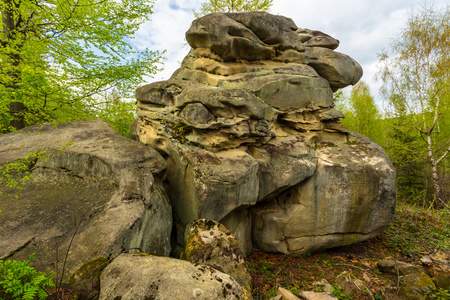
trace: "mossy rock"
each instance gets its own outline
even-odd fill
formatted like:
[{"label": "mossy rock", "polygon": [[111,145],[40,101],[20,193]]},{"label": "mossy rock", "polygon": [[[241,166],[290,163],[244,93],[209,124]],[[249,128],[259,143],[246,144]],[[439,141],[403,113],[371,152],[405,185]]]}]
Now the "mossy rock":
[{"label": "mossy rock", "polygon": [[436,288],[436,287],[432,280],[429,276],[422,272],[418,273],[414,273],[403,276],[400,277],[400,281],[402,285],[399,293],[404,299],[421,300],[425,299],[424,294],[430,292]]},{"label": "mossy rock", "polygon": [[107,257],[99,257],[83,264],[75,273],[70,276],[70,285],[72,289],[74,289],[79,297],[89,299],[98,296],[100,289],[100,276],[105,267],[108,265],[109,261]]},{"label": "mossy rock", "polygon": [[438,289],[439,288],[446,290],[446,289],[450,289],[450,272],[441,272],[437,271],[436,273],[435,271],[435,276],[433,277],[433,281]]}]

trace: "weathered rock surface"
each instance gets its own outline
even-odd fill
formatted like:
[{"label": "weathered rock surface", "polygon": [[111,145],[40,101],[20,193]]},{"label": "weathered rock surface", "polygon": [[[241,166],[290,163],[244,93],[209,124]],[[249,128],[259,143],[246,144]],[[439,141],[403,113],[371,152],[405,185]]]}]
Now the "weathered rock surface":
[{"label": "weathered rock surface", "polygon": [[440,250],[436,250],[424,256],[421,259],[422,265],[397,261],[390,259],[381,260],[377,262],[377,266],[380,271],[384,273],[391,274],[399,276],[400,287],[398,294],[401,299],[412,299],[423,300],[427,297],[425,295],[438,288],[445,290],[450,289],[450,252],[447,253]]},{"label": "weathered rock surface", "polygon": [[206,265],[194,265],[187,261],[179,260],[171,258],[134,254],[122,254],[106,267],[101,276],[101,288],[100,300],[115,299],[129,300],[136,299],[149,299],[162,300],[171,299],[175,300],[196,299],[202,299],[206,300],[215,299],[221,300],[236,299],[248,300],[252,298],[249,293],[228,275]]},{"label": "weathered rock surface", "polygon": [[186,242],[185,254],[187,260],[196,265],[200,264],[209,266],[224,273],[229,275],[248,291],[251,292],[251,278],[246,266],[243,254],[236,239],[225,226],[215,221],[206,219],[201,219],[191,222],[186,228],[185,238]]},{"label": "weathered rock surface", "polygon": [[408,275],[408,274],[424,272],[425,271],[423,267],[418,265],[413,264],[400,261],[396,261],[391,259],[386,259],[388,260],[381,260],[377,262],[377,267],[381,272],[394,275]]},{"label": "weathered rock surface", "polygon": [[424,295],[429,292],[437,288],[436,287],[432,280],[429,276],[422,272],[418,273],[413,273],[399,277],[401,285],[399,292],[399,295],[405,299],[420,300],[425,299]]},{"label": "weathered rock surface", "polygon": [[253,216],[253,240],[256,247],[262,250],[272,252],[278,252],[295,255],[343,245],[347,245],[376,236],[389,222],[394,212],[392,202],[395,184],[392,180],[394,172],[384,156],[382,150],[368,140],[349,132],[342,141],[338,141],[339,134],[323,134],[317,144],[316,154],[318,158],[317,166],[314,175],[268,201],[256,205],[252,210]]},{"label": "weathered rock surface", "polygon": [[25,128],[23,133],[12,133],[0,135],[0,165],[23,158],[35,151],[46,151],[44,157],[33,160],[28,171],[33,175],[32,179],[22,184],[23,190],[14,189],[1,186],[0,206],[3,212],[0,216],[0,257],[21,260],[29,258],[30,254],[35,253],[34,267],[41,271],[54,272],[57,264],[61,276],[61,267],[71,239],[74,238],[67,259],[65,270],[65,282],[71,277],[75,280],[86,270],[129,248],[137,247],[150,254],[167,255],[171,252],[170,235],[172,228],[172,214],[171,207],[161,182],[152,174],[161,174],[166,167],[166,163],[160,154],[146,145],[125,138],[116,133],[104,120],[84,120],[54,127],[50,124]]},{"label": "weathered rock surface", "polygon": [[[279,300],[299,300],[299,298],[297,297],[292,293],[288,290],[284,288],[280,287],[278,289],[277,296]],[[275,299],[277,299],[276,297]]]},{"label": "weathered rock surface", "polygon": [[376,236],[388,225],[394,213],[395,199],[395,173],[392,165],[381,148],[366,138],[348,131],[337,120],[345,116],[334,108],[333,91],[357,82],[362,75],[362,69],[353,59],[335,51],[340,42],[322,32],[298,28],[291,19],[260,12],[244,13],[217,13],[195,20],[185,37],[192,48],[170,80],[144,85],[136,91],[138,120],[133,126],[133,136],[138,140],[155,148],[166,156],[168,165],[166,173],[169,195],[173,207],[178,243],[183,244],[184,229],[193,219],[206,218],[221,222],[235,235],[243,252],[248,253],[253,247],[293,255],[353,243]]},{"label": "weathered rock surface", "polygon": [[432,277],[433,281],[437,287],[445,290],[450,288],[450,251],[445,252],[437,249],[431,253],[422,257],[421,262],[426,271],[426,273]]}]

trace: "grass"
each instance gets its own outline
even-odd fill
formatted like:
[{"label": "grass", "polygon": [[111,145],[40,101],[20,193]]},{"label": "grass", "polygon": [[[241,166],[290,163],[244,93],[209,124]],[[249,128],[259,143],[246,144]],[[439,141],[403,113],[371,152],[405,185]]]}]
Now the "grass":
[{"label": "grass", "polygon": [[[350,299],[357,300],[366,298],[364,294],[346,294],[335,285],[335,278],[345,270],[362,280],[366,279],[366,284],[377,300],[381,300],[381,289],[388,287],[397,288],[397,276],[380,273],[376,266],[376,262],[387,257],[395,257],[400,260],[412,262],[418,262],[423,255],[437,249],[450,252],[450,211],[446,210],[434,211],[429,211],[402,203],[398,203],[395,216],[392,222],[381,235],[373,239],[353,245],[329,250],[321,253],[307,254],[301,257],[294,258],[279,254],[272,254],[254,251],[247,258],[248,266],[252,276],[253,296],[255,300],[261,300],[268,299],[276,294],[278,287],[284,287],[298,296],[301,291],[306,290],[321,291],[321,288],[313,284],[325,278],[332,286],[333,294],[339,299],[345,300]],[[450,291],[438,290],[426,294],[426,299],[445,299]]]}]

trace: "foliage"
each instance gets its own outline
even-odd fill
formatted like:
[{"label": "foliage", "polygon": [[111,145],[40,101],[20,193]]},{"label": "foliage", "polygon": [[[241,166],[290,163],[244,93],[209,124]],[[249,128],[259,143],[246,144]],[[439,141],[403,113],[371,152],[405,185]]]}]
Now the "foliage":
[{"label": "foliage", "polygon": [[[70,120],[92,117],[101,109],[96,96],[104,91],[113,89],[125,97],[129,96],[136,86],[143,81],[143,77],[156,72],[156,66],[161,60],[160,53],[147,50],[138,51],[130,46],[129,41],[142,23],[148,20],[152,12],[153,0],[101,0],[68,0],[64,1],[52,0],[0,0],[0,9],[2,13],[1,25],[4,33],[0,39],[0,133],[11,130],[10,123],[14,121],[23,121],[19,127],[46,122],[65,122]],[[17,114],[11,114],[10,110],[17,109]]]},{"label": "foliage", "polygon": [[342,300],[350,300],[354,298],[353,295],[350,294],[346,292],[337,285],[335,284],[331,287],[333,287],[332,292],[333,295],[337,297],[337,299]]},{"label": "foliage", "polygon": [[408,127],[407,130],[416,132],[410,137],[420,142],[420,149],[412,149],[416,156],[422,156],[427,164],[426,173],[423,178],[431,177],[435,202],[431,202],[440,206],[448,206],[445,199],[444,185],[442,179],[449,175],[442,167],[450,150],[450,131],[442,126],[449,122],[445,114],[448,110],[450,81],[450,44],[447,37],[450,33],[450,14],[448,10],[437,12],[430,8],[425,7],[416,14],[410,16],[407,24],[397,39],[393,40],[389,48],[380,54],[381,69],[379,74],[383,84],[383,93],[389,101],[390,118]]},{"label": "foliage", "polygon": [[426,299],[433,300],[446,300],[450,299],[450,289],[444,290],[446,289],[439,288],[431,291],[432,290],[427,290],[425,293],[425,295]]},{"label": "foliage", "polygon": [[38,272],[28,264],[34,260],[34,253],[29,259],[21,262],[12,260],[0,260],[0,298],[6,300],[11,299],[21,299],[25,300],[30,299],[46,299],[48,295],[45,290],[45,288],[54,287],[54,283],[52,281],[52,274],[47,274],[40,272]]},{"label": "foliage", "polygon": [[136,111],[135,103],[123,100],[119,94],[113,92],[111,93],[106,93],[102,94],[97,101],[97,105],[94,112],[95,116],[101,118],[105,120],[109,123],[111,127],[123,136],[130,138],[130,124],[136,117],[134,112]]},{"label": "foliage", "polygon": [[202,5],[199,12],[194,12],[194,17],[198,18],[213,12],[234,12],[257,11],[268,11],[272,5],[273,0],[207,0]]},{"label": "foliage", "polygon": [[349,97],[342,90],[335,96],[337,109],[341,111],[346,117],[341,121],[346,128],[359,133],[378,143],[383,142],[383,130],[381,130],[381,115],[377,106],[370,92],[369,86],[365,82],[360,81],[353,87]]},{"label": "foliage", "polygon": [[[20,183],[23,183],[27,181],[32,178],[32,174],[29,171],[38,159],[42,159],[46,153],[46,151],[39,151],[35,150],[34,152],[30,153],[24,158],[11,162],[5,164],[0,166],[0,182],[4,182],[6,185],[6,187],[21,189]],[[16,173],[21,173],[20,179],[16,179]],[[0,196],[2,193],[0,190]]]}]

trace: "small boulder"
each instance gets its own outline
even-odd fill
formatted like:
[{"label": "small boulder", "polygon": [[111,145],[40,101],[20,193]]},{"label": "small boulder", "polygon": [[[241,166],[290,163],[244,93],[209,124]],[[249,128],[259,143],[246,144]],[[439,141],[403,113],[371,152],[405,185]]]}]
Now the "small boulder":
[{"label": "small boulder", "polygon": [[100,300],[113,299],[131,300],[136,299],[174,300],[197,299],[209,300],[212,299],[222,300],[229,299],[238,299],[247,300],[251,299],[250,294],[228,275],[208,266],[202,265],[194,265],[187,261],[164,257],[136,254],[122,254],[111,262],[102,273],[101,278],[101,285]]},{"label": "small boulder", "polygon": [[393,275],[406,275],[414,273],[424,272],[424,269],[420,266],[400,261],[395,261],[391,259],[386,259],[388,260],[382,260],[377,262],[377,267],[381,272]]},{"label": "small boulder", "polygon": [[401,286],[399,291],[399,295],[400,295],[406,299],[418,300],[425,299],[424,294],[433,290],[437,288],[436,287],[432,280],[429,276],[422,272],[418,273],[414,273],[402,276],[400,276],[400,280]]},{"label": "small boulder", "polygon": [[293,294],[293,293],[288,290],[281,287],[278,288],[277,296],[279,296],[279,298],[277,299],[284,300],[301,300]]}]

